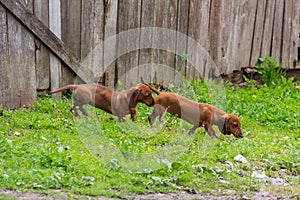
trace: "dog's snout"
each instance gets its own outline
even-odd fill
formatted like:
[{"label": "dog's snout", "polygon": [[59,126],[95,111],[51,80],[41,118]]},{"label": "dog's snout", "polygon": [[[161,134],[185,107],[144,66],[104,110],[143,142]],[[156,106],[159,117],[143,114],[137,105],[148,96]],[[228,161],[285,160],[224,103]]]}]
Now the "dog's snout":
[{"label": "dog's snout", "polygon": [[241,130],[239,130],[237,136],[235,137],[239,138],[243,138],[244,137]]}]

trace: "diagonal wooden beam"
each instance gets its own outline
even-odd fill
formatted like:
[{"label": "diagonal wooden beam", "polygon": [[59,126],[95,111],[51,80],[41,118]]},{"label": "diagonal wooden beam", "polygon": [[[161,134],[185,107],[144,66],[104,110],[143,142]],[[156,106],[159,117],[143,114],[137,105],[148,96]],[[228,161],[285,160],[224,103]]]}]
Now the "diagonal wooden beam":
[{"label": "diagonal wooden beam", "polygon": [[88,68],[81,66],[80,62],[72,52],[72,50],[62,41],[46,26],[25,8],[23,4],[18,1],[20,0],[0,0],[0,4],[1,4],[14,16],[26,27],[40,40],[68,67],[86,83],[92,83],[94,77],[92,72]]}]

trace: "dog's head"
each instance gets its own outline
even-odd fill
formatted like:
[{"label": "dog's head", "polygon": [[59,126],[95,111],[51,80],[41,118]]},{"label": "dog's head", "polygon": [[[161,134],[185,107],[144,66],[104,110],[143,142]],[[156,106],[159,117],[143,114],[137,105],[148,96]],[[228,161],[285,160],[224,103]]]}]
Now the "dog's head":
[{"label": "dog's head", "polygon": [[241,129],[241,124],[239,119],[236,115],[230,114],[226,114],[225,118],[224,125],[222,132],[223,134],[228,135],[233,134],[234,136],[238,138],[242,138],[243,136]]},{"label": "dog's head", "polygon": [[145,104],[148,106],[153,106],[154,104],[154,100],[152,96],[152,92],[148,86],[144,84],[139,84],[132,88],[130,93],[129,96],[129,106],[133,107],[138,103],[140,102]]}]

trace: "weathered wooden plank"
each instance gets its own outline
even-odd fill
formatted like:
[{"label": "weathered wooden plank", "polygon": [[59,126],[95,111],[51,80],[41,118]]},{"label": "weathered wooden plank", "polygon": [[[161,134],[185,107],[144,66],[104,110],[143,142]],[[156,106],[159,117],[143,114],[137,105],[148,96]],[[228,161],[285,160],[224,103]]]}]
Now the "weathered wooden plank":
[{"label": "weathered wooden plank", "polygon": [[9,94],[11,89],[10,88],[10,82],[11,82],[9,73],[10,71],[9,57],[8,44],[8,36],[7,17],[7,13],[5,9],[0,4],[0,107],[9,108],[15,107],[13,105],[9,105],[11,99]]},{"label": "weathered wooden plank", "polygon": [[282,58],[281,62],[283,67],[289,67],[290,55],[290,47],[291,35],[292,29],[291,31],[292,16],[291,18],[293,2],[294,1],[286,0],[284,2],[284,7],[283,26],[283,30],[282,43],[282,47],[281,58]]},{"label": "weathered wooden plank", "polygon": [[226,70],[227,66],[224,66],[224,65],[223,61],[226,54],[228,37],[228,33],[226,35],[226,31],[228,32],[228,30],[226,26],[224,26],[229,18],[227,15],[229,12],[231,8],[229,7],[230,5],[227,1],[219,0],[212,0],[211,3],[211,8],[210,13],[211,11],[209,22],[210,20],[209,29],[209,36],[210,46],[208,50],[210,53],[211,58],[214,62],[214,64],[208,64],[207,66],[203,66],[203,73],[204,77],[209,78],[207,77],[212,78],[212,72],[216,70],[220,73],[224,73]]},{"label": "weathered wooden plank", "polygon": [[[141,1],[129,0],[123,1],[119,4],[118,21],[119,25],[118,26],[118,57],[117,67],[118,69],[118,79],[122,84],[122,88],[127,88],[138,81],[138,71],[139,37],[139,33],[141,13]],[[136,30],[130,30],[134,28]]]},{"label": "weathered wooden plank", "polygon": [[274,19],[273,34],[272,39],[272,43],[271,56],[276,60],[279,62],[281,62],[281,56],[282,40],[283,32],[282,34],[283,19],[284,5],[284,1],[282,0],[276,0],[275,6]]},{"label": "weathered wooden plank", "polygon": [[154,27],[154,14],[153,10],[155,9],[155,0],[148,0],[146,1],[142,1],[141,18],[141,27],[144,31],[141,31],[140,41],[139,62],[139,73],[138,77],[143,77],[146,82],[153,82],[153,78],[151,74],[151,70],[152,66],[151,64],[152,60],[152,55],[153,49],[151,49],[153,43],[153,39],[154,29],[148,27]]},{"label": "weathered wooden plank", "polygon": [[255,23],[253,40],[252,42],[251,59],[250,66],[255,66],[256,63],[258,58],[261,56],[261,52],[263,36],[263,24],[264,20],[262,20],[263,15],[264,17],[266,6],[266,0],[258,0],[257,6],[256,9]]},{"label": "weathered wooden plank", "polygon": [[[10,67],[8,72],[9,90],[6,97],[8,101],[6,106],[9,108],[19,108],[24,106],[26,107],[36,101],[36,93],[35,58],[35,49],[34,38],[32,34],[24,27],[10,14],[7,15],[7,20],[8,42],[9,62],[8,66]],[[30,0],[22,3],[32,12],[32,1]],[[17,78],[18,81],[16,81],[16,76]]]},{"label": "weathered wooden plank", "polygon": [[177,16],[177,31],[178,31],[176,39],[176,44],[175,51],[176,49],[175,66],[175,71],[176,69],[175,75],[175,79],[177,79],[181,77],[186,75],[187,57],[186,58],[187,54],[188,34],[188,28],[189,22],[188,24],[189,16],[189,0],[181,0],[183,1],[178,1]]},{"label": "weathered wooden plank", "polygon": [[[220,32],[219,47],[217,56],[218,60],[218,65],[216,66],[217,70],[216,69],[214,73],[218,78],[218,73],[226,74],[228,70],[230,72],[231,72],[236,69],[232,62],[230,61],[234,58],[230,56],[235,56],[237,52],[234,52],[232,48],[236,41],[235,42],[234,34],[233,34],[235,18],[237,14],[238,13],[234,14],[235,7],[237,6],[237,2],[234,2],[228,3],[228,1],[223,1],[220,12],[224,14],[221,14],[221,25]],[[212,66],[212,63],[207,65]]]},{"label": "weathered wooden plank", "polygon": [[82,79],[86,82],[93,82],[93,75],[91,71],[83,66],[81,66],[78,60],[72,53],[70,49],[57,37],[40,21],[35,18],[19,1],[15,0],[16,1],[6,0],[0,0],[0,3],[12,13],[19,20],[37,37],[52,50],[55,54],[57,56],[69,67]]},{"label": "weathered wooden plank", "polygon": [[[61,4],[60,0],[51,0],[53,1],[49,1],[49,27],[52,32],[59,38],[61,38],[61,11],[60,13]],[[51,86],[51,90],[59,88],[61,85],[61,78],[62,80],[61,73],[61,63],[59,59],[52,53],[50,53],[50,76]],[[57,98],[61,97],[61,93],[57,93],[52,95],[52,96]]]},{"label": "weathered wooden plank", "polygon": [[[80,33],[81,27],[81,1],[64,0],[62,1],[61,2],[61,9],[60,7],[61,15],[61,38],[64,43],[70,48],[76,57],[80,59],[81,57],[81,31]],[[77,81],[76,80],[76,75],[67,67],[63,64],[62,63],[61,72],[61,84],[63,85],[72,84]]]},{"label": "weathered wooden plank", "polygon": [[[252,1],[242,0],[237,2],[235,9],[236,14],[235,18],[233,32],[234,30],[234,40],[233,40],[235,43],[233,47],[233,54],[236,54],[233,61],[235,63],[232,65],[236,69],[240,69],[240,68],[249,66],[250,62],[251,45],[253,36],[254,22],[255,13],[256,7],[256,1]],[[227,69],[225,73],[230,73],[230,72],[235,69],[230,68],[232,69]]]},{"label": "weathered wooden plank", "polygon": [[[47,47],[43,44],[37,39],[35,39],[36,50],[36,74],[37,86],[37,90],[45,90],[49,88],[50,88],[50,53]],[[34,0],[34,7],[33,5],[34,11],[34,16],[38,19],[42,21],[45,26],[49,26],[49,11],[48,7],[49,3],[49,0]]]},{"label": "weathered wooden plank", "polygon": [[158,66],[152,70],[152,75],[154,72],[154,79],[163,84],[166,85],[174,81],[175,75],[175,56],[176,52],[175,48],[176,42],[177,10],[177,0],[166,0],[164,1],[155,1],[155,8],[154,12],[155,19],[154,21],[155,27],[164,28],[161,32],[160,30],[154,32],[154,36],[153,38],[155,42],[160,49],[153,49],[153,62],[157,64]]},{"label": "weathered wooden plank", "polygon": [[116,57],[116,47],[117,41],[116,43],[117,25],[117,24],[118,2],[119,1],[112,0],[108,0],[104,6],[105,15],[104,30],[104,50],[103,57],[104,71],[108,73],[108,87],[113,88],[116,83],[115,79],[116,75],[116,71],[115,69],[116,65],[115,61]]},{"label": "weathered wooden plank", "polygon": [[187,77],[193,77],[195,78],[204,77],[205,70],[206,64],[208,57],[205,53],[210,53],[209,31],[210,17],[210,11],[211,1],[209,0],[199,1],[195,0],[191,0],[190,3],[189,26],[188,35],[193,39],[188,41],[188,62]]},{"label": "weathered wooden plank", "polygon": [[[226,70],[231,71],[231,70],[236,68],[236,57],[238,56],[236,50],[237,43],[239,38],[238,37],[238,29],[239,31],[238,23],[237,23],[239,18],[238,15],[238,10],[239,2],[238,0],[234,0],[230,2],[230,9],[229,13],[228,24],[225,26],[228,26],[229,30],[230,30],[228,34],[228,45],[226,51],[226,60],[225,62],[228,67],[227,66]],[[225,73],[226,74],[228,72],[225,72]]]},{"label": "weathered wooden plank", "polygon": [[[82,15],[81,19],[82,23],[81,34],[81,53],[82,61],[83,65],[88,67],[94,73],[95,77],[100,77],[104,73],[103,60],[103,51],[104,29],[104,0],[86,1],[82,0]],[[80,35],[77,36],[80,38]]]},{"label": "weathered wooden plank", "polygon": [[298,33],[297,29],[299,28],[297,11],[299,13],[299,9],[296,11],[293,11],[298,8],[299,0],[298,2],[292,1],[284,1],[283,31],[282,44],[281,60],[283,68],[284,67],[291,68],[296,65],[297,55],[297,37]]},{"label": "weathered wooden plank", "polygon": [[[300,12],[300,5],[298,0],[293,0],[292,6],[292,10],[291,17],[292,15],[291,29],[292,33],[291,31],[290,51],[290,62],[289,67],[292,68],[296,68],[296,67],[298,63],[298,45],[300,45],[299,41],[300,33],[300,29],[299,31],[300,25],[300,18],[299,20]],[[300,67],[299,64],[298,67]]]}]

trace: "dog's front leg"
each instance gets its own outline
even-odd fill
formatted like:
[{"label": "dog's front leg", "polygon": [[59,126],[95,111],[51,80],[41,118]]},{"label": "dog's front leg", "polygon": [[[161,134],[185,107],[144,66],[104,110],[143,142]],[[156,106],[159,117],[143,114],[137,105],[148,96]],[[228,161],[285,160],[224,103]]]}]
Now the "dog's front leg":
[{"label": "dog's front leg", "polygon": [[132,108],[128,108],[130,109],[131,120],[134,121],[135,121],[136,109],[131,107]]},{"label": "dog's front leg", "polygon": [[214,130],[213,130],[211,125],[207,123],[205,123],[204,126],[205,130],[208,132],[209,136],[213,138],[217,138],[217,137]]}]

